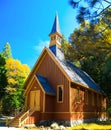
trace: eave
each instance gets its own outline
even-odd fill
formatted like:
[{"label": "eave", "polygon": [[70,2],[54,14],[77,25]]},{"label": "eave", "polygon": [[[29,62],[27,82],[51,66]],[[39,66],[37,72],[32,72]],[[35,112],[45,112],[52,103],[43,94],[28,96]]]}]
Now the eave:
[{"label": "eave", "polygon": [[29,80],[32,78],[33,78],[35,71],[36,73],[36,68],[38,64],[39,64],[41,60],[39,59],[43,59],[44,56],[46,52],[46,48],[44,48],[40,56],[34,65],[34,66],[31,71],[24,84],[23,88],[26,89],[27,85],[28,82],[29,84]]},{"label": "eave", "polygon": [[35,75],[43,60],[46,55],[47,54],[48,54],[58,67],[62,72],[64,75],[69,81],[70,83],[71,79],[62,67],[57,60],[53,53],[52,54],[50,50],[49,52],[49,49],[45,47],[42,52],[40,56],[36,62],[34,66],[27,79],[25,83],[23,88],[26,89],[25,91],[27,91],[28,87],[27,89],[27,86],[30,87],[28,84],[30,84],[30,79],[32,79],[34,75]]},{"label": "eave", "polygon": [[72,84],[75,84],[79,86],[85,88],[83,89],[87,89],[99,94],[104,95],[106,95],[104,93],[100,92],[97,91],[91,88],[80,83],[79,82],[71,81],[71,87],[73,87]]}]

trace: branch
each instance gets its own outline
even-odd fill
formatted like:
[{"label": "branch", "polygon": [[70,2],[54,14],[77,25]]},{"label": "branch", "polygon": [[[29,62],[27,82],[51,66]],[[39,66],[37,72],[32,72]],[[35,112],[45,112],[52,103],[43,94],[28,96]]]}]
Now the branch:
[{"label": "branch", "polygon": [[100,16],[104,11],[108,9],[111,5],[108,6],[101,11],[97,16]]},{"label": "branch", "polygon": [[111,4],[111,2],[110,2],[106,0],[102,0],[109,4]]}]

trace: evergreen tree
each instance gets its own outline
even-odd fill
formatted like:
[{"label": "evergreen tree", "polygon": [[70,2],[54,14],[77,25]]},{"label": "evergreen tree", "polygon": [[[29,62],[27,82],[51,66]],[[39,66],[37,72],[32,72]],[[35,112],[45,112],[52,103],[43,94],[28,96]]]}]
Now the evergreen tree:
[{"label": "evergreen tree", "polygon": [[[111,12],[109,11],[108,13],[108,9],[109,10],[111,10],[111,1],[109,0],[69,0],[70,5],[75,9],[76,7],[78,10],[77,19],[79,23],[82,23],[87,20],[90,20],[91,23],[95,23],[99,22],[99,18],[101,17],[105,20],[104,17],[102,17],[104,14],[107,14],[108,17],[107,17],[109,20],[109,22],[108,26],[110,26],[111,22],[110,18],[111,14]],[[108,21],[104,21],[107,22],[108,22]]]},{"label": "evergreen tree", "polygon": [[111,95],[111,88],[110,81],[111,77],[110,70],[110,64],[111,56],[110,58],[111,52],[111,31],[110,29],[106,29],[102,34],[103,35],[92,35],[92,33],[94,34],[98,33],[101,29],[101,28],[105,28],[107,26],[104,22],[104,21],[99,22],[101,23],[95,24],[93,26],[93,32],[90,27],[90,23],[86,22],[87,23],[86,25],[88,26],[83,26],[82,23],[79,29],[75,29],[73,33],[70,36],[70,44],[67,44],[67,47],[64,49],[66,49],[65,54],[68,60],[69,58],[73,63],[78,61],[81,68],[89,74],[96,82],[101,87],[102,87],[109,99],[110,99]]},{"label": "evergreen tree", "polygon": [[10,43],[9,45],[8,41],[5,45],[3,50],[0,56],[0,99],[2,99],[0,103],[0,109],[2,108],[3,115],[4,114],[10,114],[14,113],[15,110],[18,110],[22,108],[24,104],[24,98],[23,94],[24,90],[23,89],[23,85],[30,71],[30,67],[29,69],[28,65],[23,64],[18,60],[13,59],[11,51]]},{"label": "evergreen tree", "polygon": [[5,63],[6,64],[4,57],[3,58],[2,54],[0,54],[0,101],[2,99],[5,94],[5,89],[7,85],[6,71]]},{"label": "evergreen tree", "polygon": [[7,59],[12,58],[11,48],[9,43],[7,42],[5,45],[2,53],[4,58]]},{"label": "evergreen tree", "polygon": [[7,80],[7,85],[5,91],[6,89],[6,94],[4,98],[3,99],[3,109],[2,109],[4,114],[10,114],[16,110],[20,110],[23,107],[24,103],[23,89],[23,85],[30,71],[30,69],[27,65],[23,64],[18,60],[16,60],[11,58],[6,60],[6,64],[7,74],[6,72]]}]

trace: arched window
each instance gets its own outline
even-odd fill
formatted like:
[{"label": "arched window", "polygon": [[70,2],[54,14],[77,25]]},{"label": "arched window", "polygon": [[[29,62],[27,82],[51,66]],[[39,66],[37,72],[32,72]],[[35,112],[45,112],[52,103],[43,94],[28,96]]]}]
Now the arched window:
[{"label": "arched window", "polygon": [[63,102],[63,86],[62,85],[58,85],[57,88],[57,102]]}]

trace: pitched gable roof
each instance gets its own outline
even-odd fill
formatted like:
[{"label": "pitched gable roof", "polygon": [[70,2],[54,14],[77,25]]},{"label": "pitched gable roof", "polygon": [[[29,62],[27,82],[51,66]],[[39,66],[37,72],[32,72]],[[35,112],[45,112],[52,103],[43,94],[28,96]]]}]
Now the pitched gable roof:
[{"label": "pitched gable roof", "polygon": [[52,53],[52,55],[54,55],[56,59],[60,65],[64,70],[70,78],[72,81],[73,82],[75,82],[85,86],[85,87],[90,88],[98,92],[103,93],[103,91],[94,81],[88,74],[80,69],[70,62],[65,60],[63,52],[57,47],[56,48],[56,53],[53,54],[53,50],[55,49],[53,48],[49,48],[52,50],[48,50]]},{"label": "pitched gable roof", "polygon": [[[74,83],[78,83],[84,86],[85,87],[89,88],[101,93],[105,93],[102,90],[93,80],[88,74],[77,67],[70,62],[65,60],[65,58],[63,52],[58,47],[54,50],[56,51],[55,55],[51,49],[53,48],[48,49],[50,48],[44,48],[44,51],[43,49],[42,53],[36,63],[27,79],[25,83],[24,88],[26,88],[28,81],[29,83],[30,78],[34,76],[37,73],[35,73],[37,69],[40,65],[46,53],[50,55],[57,65],[65,75],[68,79]],[[44,82],[42,82],[48,80],[44,78],[46,77],[42,77],[40,78],[45,79],[41,81],[39,76],[37,77],[39,81],[41,84],[41,85],[45,91],[46,92],[50,93],[49,91],[50,91],[50,86],[46,87]],[[53,93],[52,91],[51,94],[52,93]]]},{"label": "pitched gable roof", "polygon": [[50,85],[47,79],[44,77],[37,74],[36,75],[36,76],[44,90],[47,94],[50,94],[55,95],[55,91],[53,89]]},{"label": "pitched gable roof", "polygon": [[45,47],[42,52],[40,56],[36,62],[29,75],[26,80],[24,84],[24,87],[22,88],[27,89],[24,91],[28,91],[26,90],[31,86],[27,85],[31,82],[31,80],[35,75],[36,73],[37,75],[36,71],[37,73],[37,70],[40,66],[43,60],[47,53],[54,61],[56,65],[57,63],[57,65],[65,75],[68,80],[70,80],[70,77],[66,74],[68,73],[64,73],[64,69],[62,68],[57,60],[57,59],[51,51],[51,50]]}]

